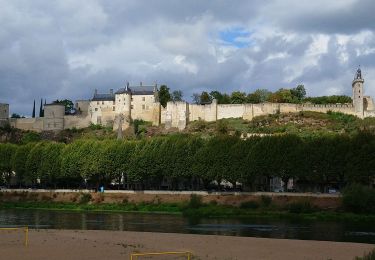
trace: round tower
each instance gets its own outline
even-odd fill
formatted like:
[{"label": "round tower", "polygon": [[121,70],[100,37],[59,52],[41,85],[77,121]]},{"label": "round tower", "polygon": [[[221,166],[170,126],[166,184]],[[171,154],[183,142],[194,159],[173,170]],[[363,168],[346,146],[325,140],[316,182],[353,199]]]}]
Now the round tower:
[{"label": "round tower", "polygon": [[364,80],[362,77],[361,70],[362,69],[358,68],[354,79],[352,83],[352,91],[353,95],[352,98],[353,102],[354,110],[359,117],[363,117],[364,113],[364,107],[363,88]]}]

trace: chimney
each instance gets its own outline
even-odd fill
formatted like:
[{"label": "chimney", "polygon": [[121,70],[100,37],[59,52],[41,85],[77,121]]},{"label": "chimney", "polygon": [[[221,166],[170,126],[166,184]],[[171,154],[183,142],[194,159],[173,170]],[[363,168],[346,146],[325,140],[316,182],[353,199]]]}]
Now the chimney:
[{"label": "chimney", "polygon": [[113,89],[110,89],[110,94],[113,95]]},{"label": "chimney", "polygon": [[95,89],[94,93],[96,96],[98,92],[97,89]]}]

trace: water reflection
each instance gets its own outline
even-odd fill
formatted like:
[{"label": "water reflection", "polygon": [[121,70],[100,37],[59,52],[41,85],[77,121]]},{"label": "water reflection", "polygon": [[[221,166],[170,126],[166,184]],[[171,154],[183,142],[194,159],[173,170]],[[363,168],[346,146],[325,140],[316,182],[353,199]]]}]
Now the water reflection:
[{"label": "water reflection", "polygon": [[158,232],[226,235],[277,238],[312,240],[347,241],[356,242],[371,243],[375,244],[375,226],[373,223],[341,222],[303,221],[291,220],[275,220],[254,218],[250,219],[189,219],[176,215],[151,214],[121,213],[76,212],[33,210],[0,210],[0,226],[27,226],[35,228],[71,229],[94,230],[118,230]]}]

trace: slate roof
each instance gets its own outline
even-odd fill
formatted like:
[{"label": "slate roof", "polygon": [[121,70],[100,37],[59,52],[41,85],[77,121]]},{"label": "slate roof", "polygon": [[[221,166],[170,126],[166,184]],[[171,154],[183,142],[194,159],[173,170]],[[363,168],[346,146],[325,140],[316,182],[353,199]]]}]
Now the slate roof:
[{"label": "slate roof", "polygon": [[99,94],[95,93],[93,98],[92,101],[115,101],[115,95],[113,94]]},{"label": "slate roof", "polygon": [[152,95],[154,94],[154,90],[155,86],[126,86],[126,87],[119,89],[115,94],[131,93],[133,95]]}]

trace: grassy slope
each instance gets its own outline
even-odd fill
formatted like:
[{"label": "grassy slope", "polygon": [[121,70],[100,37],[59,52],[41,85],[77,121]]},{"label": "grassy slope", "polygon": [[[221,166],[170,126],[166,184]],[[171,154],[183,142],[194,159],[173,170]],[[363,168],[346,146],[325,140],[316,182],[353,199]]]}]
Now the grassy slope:
[{"label": "grassy slope", "polygon": [[[260,116],[256,117],[251,121],[244,120],[239,118],[224,119],[213,122],[195,121],[190,123],[183,133],[207,136],[214,135],[218,133],[236,134],[249,133],[281,134],[288,133],[295,134],[304,137],[331,134],[354,134],[362,130],[366,130],[375,133],[375,118],[367,118],[363,120],[351,115],[339,113],[322,113],[305,111],[305,112]],[[116,133],[112,131],[112,128],[93,125],[84,129],[77,129],[65,130],[58,133],[46,132],[39,134],[29,131],[24,131],[16,129],[0,129],[0,140],[16,143],[25,143],[30,141],[45,140],[50,140],[68,143],[78,139],[116,139]],[[162,126],[158,127],[152,126],[147,122],[139,124],[139,135],[135,136],[133,128],[127,129],[124,134],[125,138],[132,139],[144,136],[156,136],[172,134],[179,132],[176,128],[167,130]]]}]

